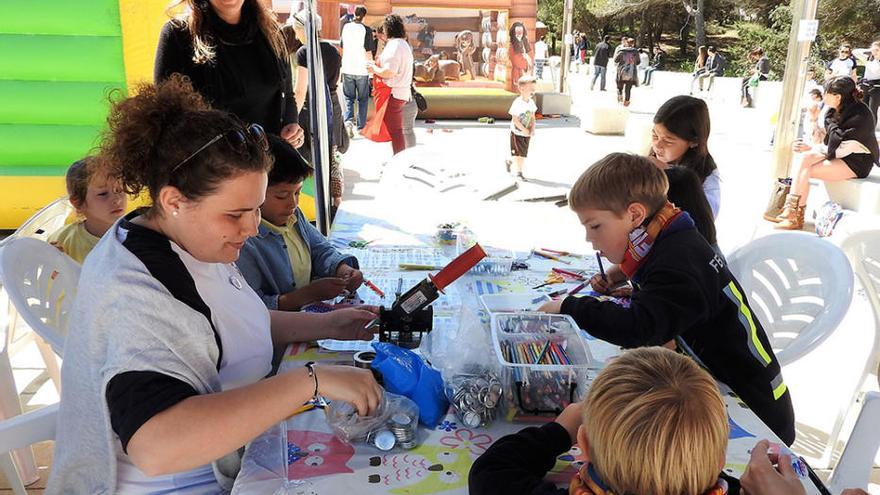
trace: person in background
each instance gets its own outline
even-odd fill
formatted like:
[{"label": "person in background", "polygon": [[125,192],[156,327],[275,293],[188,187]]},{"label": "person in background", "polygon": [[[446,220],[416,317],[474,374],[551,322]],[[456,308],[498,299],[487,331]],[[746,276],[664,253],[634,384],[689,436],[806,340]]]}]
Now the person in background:
[{"label": "person in background", "polygon": [[646,48],[638,48],[639,56],[639,61],[638,68],[640,73],[644,73],[650,65],[650,51]]},{"label": "person in background", "polygon": [[590,46],[588,38],[586,33],[580,33],[578,39],[579,61],[580,65],[586,65],[589,57],[589,52]]},{"label": "person in background", "polygon": [[[376,46],[372,29],[364,24],[363,20],[367,13],[367,9],[363,6],[356,6],[354,13],[354,20],[343,27],[340,39],[340,44],[343,50],[341,65],[343,92],[346,102],[344,120],[350,137],[354,136],[354,127],[360,132],[366,124],[371,88],[366,64],[376,56]],[[356,118],[354,109],[356,103],[357,111]]]},{"label": "person in background", "polygon": [[769,79],[770,67],[770,62],[764,53],[763,48],[758,47],[750,52],[749,57],[750,62],[755,63],[754,67],[749,70],[749,74],[742,79],[741,90],[741,105],[744,107],[753,107],[753,100],[750,88],[757,88],[760,81],[765,81]]},{"label": "person in background", "polygon": [[653,73],[658,70],[663,70],[665,63],[665,53],[659,45],[655,45],[654,50],[654,55],[650,65],[645,69],[643,85],[651,85],[652,77]]},{"label": "person in background", "polygon": [[[402,18],[396,14],[390,14],[385,17],[383,25],[383,33],[386,38],[385,46],[379,58],[379,63],[368,62],[368,72],[373,75],[383,80],[385,85],[390,88],[390,94],[386,106],[383,110],[382,121],[390,136],[394,155],[407,148],[403,129],[403,107],[412,99],[413,61],[412,49],[406,40],[406,32]],[[377,115],[379,114],[377,100]]]},{"label": "person in background", "polygon": [[534,46],[535,60],[535,76],[538,80],[542,79],[543,70],[548,58],[548,47],[545,41],[545,36],[541,36]]},{"label": "person in background", "polygon": [[649,157],[659,168],[665,169],[673,165],[680,165],[695,172],[701,183],[714,218],[720,213],[721,199],[720,174],[714,160],[708,149],[708,141],[711,129],[709,112],[705,101],[691,96],[679,95],[668,100],[660,107],[654,117],[654,126],[652,130],[652,146]]},{"label": "person in background", "polygon": [[709,46],[707,50],[708,57],[706,63],[706,73],[700,78],[699,83],[700,91],[703,91],[703,79],[708,79],[708,83],[706,89],[707,92],[711,92],[714,82],[715,77],[723,77],[726,64],[726,60],[717,50],[714,46]]},{"label": "person in background", "polygon": [[[328,147],[330,151],[329,155],[330,187],[331,204],[334,210],[340,206],[344,190],[344,175],[337,150],[340,154],[348,150],[349,140],[342,119],[342,112],[337,90],[340,74],[341,58],[336,47],[319,38],[324,76],[325,99],[327,106],[327,127],[329,142]],[[307,46],[303,45],[296,52],[297,75],[294,92],[299,124],[305,132],[304,144],[298,151],[309,163],[313,163],[310,132],[311,125],[310,100],[308,93],[308,57]],[[292,16],[294,29],[297,38],[302,42],[306,39],[305,30],[307,10],[301,10]],[[322,27],[322,18],[316,15],[314,22],[315,29],[319,34]]]},{"label": "person in background", "polygon": [[269,4],[258,0],[240,0],[232,2],[221,2],[217,0],[176,0],[167,12],[173,12],[184,6],[184,14],[165,23],[159,36],[154,68],[154,81],[158,84],[177,72],[188,77],[196,90],[206,97],[213,107],[231,112],[246,122],[256,123],[268,132],[280,136],[298,148],[304,143],[304,133],[298,124],[295,102],[290,90],[292,83],[291,69],[284,39]]},{"label": "person in background", "polygon": [[857,62],[852,52],[852,46],[847,43],[842,43],[838,50],[838,57],[830,61],[826,65],[826,70],[825,77],[826,81],[839,76],[845,76],[850,77],[855,81],[857,78],[856,72]]},{"label": "person in background", "polygon": [[102,166],[99,158],[90,156],[73,163],[68,169],[66,175],[66,187],[69,201],[76,211],[78,218],[76,222],[67,225],[49,236],[48,242],[81,264],[107,230],[120,218],[124,215],[127,204],[127,196],[123,191],[119,180],[108,175],[106,166]]},{"label": "person in background", "polygon": [[860,85],[866,97],[866,103],[874,116],[875,124],[880,123],[880,116],[878,116],[878,108],[880,108],[880,40],[876,40],[871,44],[869,57],[865,65],[865,73]]},{"label": "person in background", "polygon": [[597,44],[594,51],[594,56],[593,65],[594,71],[592,80],[590,86],[590,90],[593,90],[597,79],[600,79],[600,91],[606,91],[606,77],[607,67],[611,51],[611,48],[608,42],[611,36],[605,35],[600,43]]},{"label": "person in background", "polygon": [[706,62],[708,58],[708,51],[706,46],[700,46],[698,49],[698,53],[694,65],[694,70],[692,74],[692,79],[689,91],[689,95],[693,95],[693,87],[695,82],[699,81],[699,87],[702,92],[702,79],[707,73]]},{"label": "person in background", "polygon": [[537,108],[533,98],[535,91],[535,78],[525,74],[518,81],[519,96],[514,99],[508,112],[511,117],[510,133],[510,159],[506,161],[506,169],[509,174],[512,167],[517,178],[522,181],[526,181],[523,175],[524,164],[527,158],[531,137],[535,134]]},{"label": "person in background", "polygon": [[794,165],[792,174],[793,178],[790,193],[786,198],[784,210],[778,217],[769,220],[779,223],[777,228],[788,230],[799,230],[803,227],[806,206],[810,189],[809,180],[813,178],[828,182],[867,177],[875,165],[880,164],[880,151],[875,133],[875,124],[873,116],[867,106],[861,102],[861,92],[850,76],[838,76],[826,82],[823,100],[827,110],[824,120],[824,146],[813,146],[798,139],[792,143]]},{"label": "person in background", "polygon": [[633,38],[625,38],[623,42],[623,47],[616,54],[614,60],[616,67],[616,78],[618,102],[626,106],[630,106],[631,93],[632,87],[638,85],[639,79],[638,69],[639,59],[639,51],[634,47],[635,41]]}]

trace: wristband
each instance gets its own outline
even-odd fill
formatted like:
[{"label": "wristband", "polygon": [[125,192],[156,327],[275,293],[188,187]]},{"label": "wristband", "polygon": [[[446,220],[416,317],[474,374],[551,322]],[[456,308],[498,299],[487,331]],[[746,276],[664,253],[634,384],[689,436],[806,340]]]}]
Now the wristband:
[{"label": "wristband", "polygon": [[312,400],[316,401],[318,398],[318,380],[316,372],[314,367],[315,363],[313,361],[309,361],[303,365],[307,368],[309,377],[313,378],[315,386],[313,395]]}]

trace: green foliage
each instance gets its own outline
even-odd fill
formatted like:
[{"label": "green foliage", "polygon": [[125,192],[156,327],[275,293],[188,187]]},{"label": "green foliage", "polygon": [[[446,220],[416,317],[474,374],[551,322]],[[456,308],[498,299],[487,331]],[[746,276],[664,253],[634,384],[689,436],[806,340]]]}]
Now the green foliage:
[{"label": "green foliage", "polygon": [[739,37],[725,50],[727,56],[729,69],[726,75],[746,75],[755,64],[748,59],[749,52],[756,47],[762,47],[771,64],[771,77],[775,79],[781,78],[788,48],[791,20],[791,13],[789,5],[779,5],[768,14],[770,25],[766,26],[753,22],[739,21],[734,25]]}]

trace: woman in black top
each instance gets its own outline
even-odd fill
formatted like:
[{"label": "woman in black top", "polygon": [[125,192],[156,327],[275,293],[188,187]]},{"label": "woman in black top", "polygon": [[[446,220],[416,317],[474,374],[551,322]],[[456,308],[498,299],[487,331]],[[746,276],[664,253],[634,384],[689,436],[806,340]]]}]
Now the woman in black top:
[{"label": "woman in black top", "polygon": [[165,24],[160,35],[154,69],[155,83],[167,80],[172,73],[179,73],[188,77],[196,90],[206,97],[214,107],[231,112],[244,121],[260,124],[267,132],[279,135],[296,147],[301,147],[304,134],[297,123],[295,103],[291,93],[291,70],[284,41],[274,16],[270,9],[258,0],[240,0],[231,6],[223,5],[217,0],[178,0],[176,5],[184,5],[187,11],[184,15]]},{"label": "woman in black top", "polygon": [[818,150],[798,139],[792,145],[796,160],[790,194],[786,198],[785,209],[777,219],[780,228],[790,230],[802,229],[809,188],[809,179],[815,178],[828,182],[867,177],[880,156],[874,130],[875,123],[871,111],[861,100],[861,92],[850,76],[838,76],[826,82],[823,100],[828,109],[825,119],[825,143],[827,150]]}]

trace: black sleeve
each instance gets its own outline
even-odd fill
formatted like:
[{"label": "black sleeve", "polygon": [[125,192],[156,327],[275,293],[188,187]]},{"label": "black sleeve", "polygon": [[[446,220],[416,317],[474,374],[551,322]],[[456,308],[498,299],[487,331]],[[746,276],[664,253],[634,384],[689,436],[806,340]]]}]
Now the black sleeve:
[{"label": "black sleeve", "polygon": [[579,326],[595,337],[626,348],[661,345],[671,340],[696,324],[709,318],[709,304],[701,288],[701,283],[683,271],[672,267],[664,267],[652,271],[639,290],[634,291],[629,309],[610,301],[601,301],[592,297],[566,297],[561,307],[561,313],[572,316]]},{"label": "black sleeve", "polygon": [[152,417],[187,398],[199,394],[192,386],[176,378],[158,372],[146,371],[131,371],[115,375],[107,385],[105,394],[110,414],[111,426],[120,439],[123,451],[127,453],[127,445],[136,431]]},{"label": "black sleeve", "polygon": [[293,81],[292,68],[290,62],[289,57],[285,57],[281,62],[282,76],[284,81],[283,98],[282,128],[288,124],[297,122],[297,113],[295,97],[293,91]]},{"label": "black sleeve", "polygon": [[503,437],[497,441],[473,463],[469,475],[469,494],[474,495],[561,495],[569,493],[567,489],[558,488],[552,483],[542,480],[547,472],[555,465],[557,457],[568,451],[572,444],[568,432],[558,423],[552,422],[542,426],[526,428],[517,433]]},{"label": "black sleeve", "polygon": [[170,21],[165,24],[160,32],[154,65],[154,83],[157,84],[169,78],[171,74],[176,73],[187,75],[191,77],[190,70],[192,53],[187,50],[180,38],[181,34],[178,26],[174,21]]},{"label": "black sleeve", "polygon": [[365,33],[364,46],[365,50],[371,52],[372,56],[375,58],[377,50],[377,44],[374,38],[372,28],[365,26]]},{"label": "black sleeve", "polygon": [[308,67],[307,49],[306,45],[302,45],[297,51],[295,56],[297,65],[299,67]]}]

